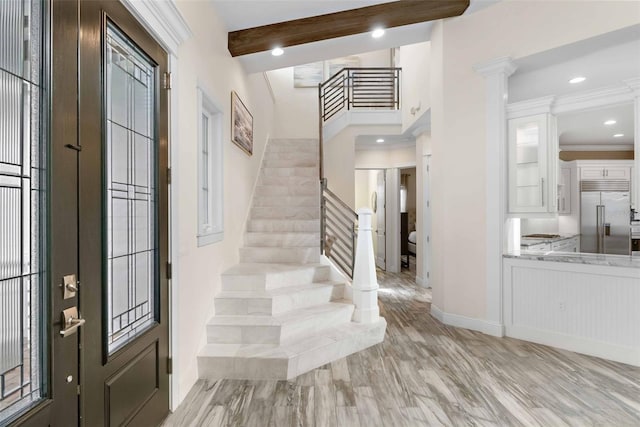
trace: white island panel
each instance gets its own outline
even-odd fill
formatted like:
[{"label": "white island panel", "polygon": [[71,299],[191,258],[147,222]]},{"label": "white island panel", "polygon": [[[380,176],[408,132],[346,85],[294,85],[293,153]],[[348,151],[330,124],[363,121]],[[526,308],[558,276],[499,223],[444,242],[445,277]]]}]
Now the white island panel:
[{"label": "white island panel", "polygon": [[505,332],[508,336],[629,364],[640,366],[640,269],[623,267],[525,259],[504,257],[504,288],[503,292]]}]

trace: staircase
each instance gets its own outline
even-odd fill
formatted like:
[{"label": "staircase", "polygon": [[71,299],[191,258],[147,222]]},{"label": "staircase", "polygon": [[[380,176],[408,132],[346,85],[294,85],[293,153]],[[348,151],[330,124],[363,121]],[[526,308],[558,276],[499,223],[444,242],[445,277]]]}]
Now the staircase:
[{"label": "staircase", "polygon": [[381,342],[387,325],[383,317],[373,323],[357,323],[352,321],[354,305],[344,299],[346,280],[320,253],[320,184],[318,178],[318,141],[303,139],[279,139],[270,141],[267,147],[240,255],[240,263],[222,274],[222,290],[215,298],[215,315],[207,324],[207,344],[198,356],[199,377],[207,379],[290,379],[323,365]]}]

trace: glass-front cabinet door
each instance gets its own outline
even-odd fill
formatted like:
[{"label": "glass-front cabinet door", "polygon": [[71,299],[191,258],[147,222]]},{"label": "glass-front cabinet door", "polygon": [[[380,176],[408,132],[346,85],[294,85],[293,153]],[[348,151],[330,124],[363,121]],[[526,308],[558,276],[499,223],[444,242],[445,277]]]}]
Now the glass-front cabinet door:
[{"label": "glass-front cabinet door", "polygon": [[555,175],[557,168],[557,150],[554,143],[553,130],[553,118],[548,114],[541,114],[532,116],[510,119],[508,126],[509,213],[551,213],[557,211],[555,183]]}]

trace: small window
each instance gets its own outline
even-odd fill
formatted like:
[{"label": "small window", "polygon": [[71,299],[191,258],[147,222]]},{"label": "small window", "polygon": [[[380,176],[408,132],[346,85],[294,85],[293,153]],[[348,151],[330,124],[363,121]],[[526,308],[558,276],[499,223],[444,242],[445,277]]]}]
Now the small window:
[{"label": "small window", "polygon": [[198,247],[223,240],[224,235],[223,228],[223,159],[222,136],[222,111],[201,88],[198,88],[198,201]]}]

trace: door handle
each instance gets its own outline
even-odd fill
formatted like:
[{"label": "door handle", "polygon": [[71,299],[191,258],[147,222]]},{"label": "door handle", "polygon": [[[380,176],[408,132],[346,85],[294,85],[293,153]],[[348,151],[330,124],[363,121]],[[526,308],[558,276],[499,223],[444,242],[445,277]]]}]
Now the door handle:
[{"label": "door handle", "polygon": [[67,337],[76,333],[79,327],[85,324],[86,320],[79,317],[78,312],[76,306],[68,308],[62,311],[62,317],[61,319],[62,327],[59,334],[63,337]]}]

